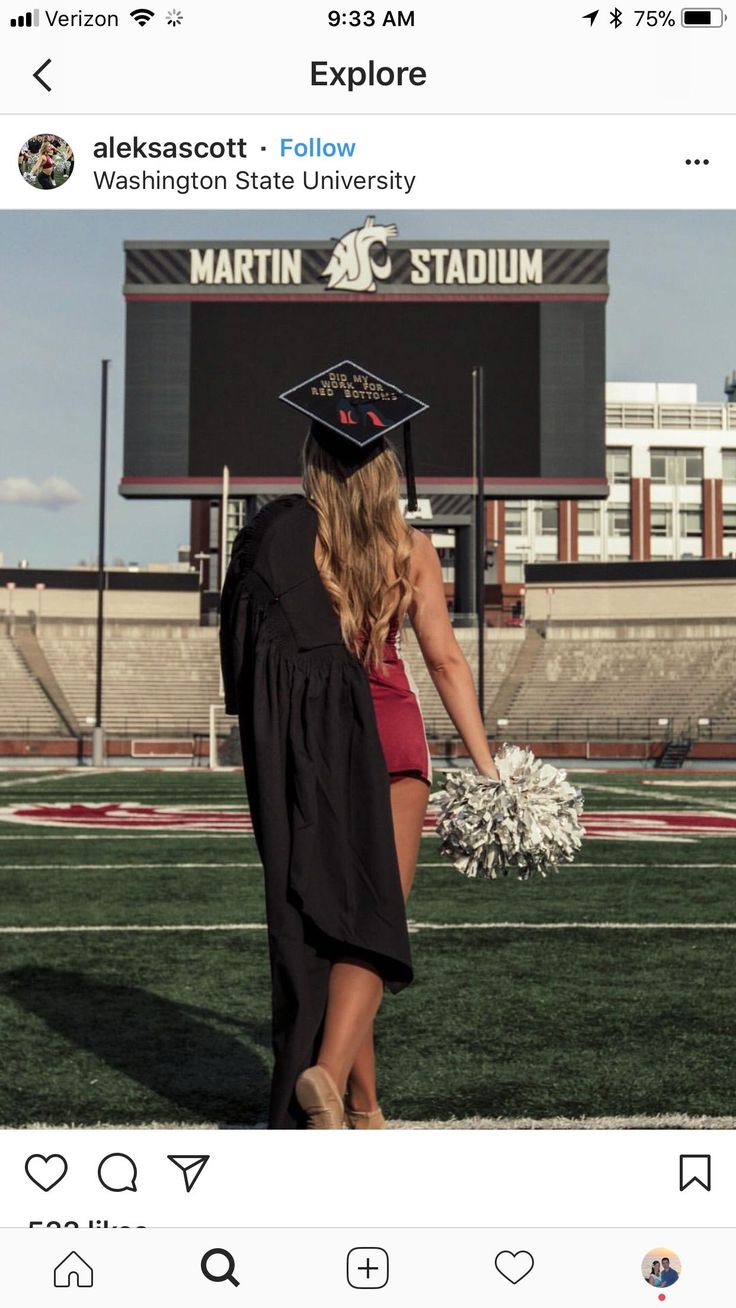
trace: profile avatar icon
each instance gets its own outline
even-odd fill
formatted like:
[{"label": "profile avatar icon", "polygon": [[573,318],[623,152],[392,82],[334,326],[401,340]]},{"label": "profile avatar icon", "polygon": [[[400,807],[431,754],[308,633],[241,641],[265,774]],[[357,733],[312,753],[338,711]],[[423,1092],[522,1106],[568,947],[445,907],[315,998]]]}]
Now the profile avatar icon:
[{"label": "profile avatar icon", "polygon": [[42,132],[30,137],[21,147],[18,157],[18,167],[24,181],[37,190],[55,190],[64,185],[70,178],[74,168],[74,154],[70,145],[61,137],[53,133]]},{"label": "profile avatar icon", "polygon": [[680,1259],[674,1251],[664,1247],[651,1249],[645,1256],[641,1265],[641,1272],[646,1282],[659,1292],[658,1297],[661,1301],[667,1298],[665,1291],[676,1284],[680,1278],[682,1267]]}]

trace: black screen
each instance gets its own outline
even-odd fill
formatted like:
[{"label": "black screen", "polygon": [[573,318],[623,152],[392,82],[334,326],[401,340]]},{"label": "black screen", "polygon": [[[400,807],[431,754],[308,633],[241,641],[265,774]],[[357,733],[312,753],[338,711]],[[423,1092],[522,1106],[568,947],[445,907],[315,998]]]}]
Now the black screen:
[{"label": "black screen", "polygon": [[280,393],[347,357],[429,404],[429,411],[416,418],[412,427],[416,471],[419,476],[469,476],[472,471],[472,423],[471,374],[474,364],[484,365],[486,386],[487,476],[540,476],[540,431],[539,308],[538,304],[406,303],[336,303],[333,299],[325,303],[193,304],[191,318],[189,475],[216,475],[227,462],[232,476],[297,476],[298,454],[309,423],[277,400]]}]

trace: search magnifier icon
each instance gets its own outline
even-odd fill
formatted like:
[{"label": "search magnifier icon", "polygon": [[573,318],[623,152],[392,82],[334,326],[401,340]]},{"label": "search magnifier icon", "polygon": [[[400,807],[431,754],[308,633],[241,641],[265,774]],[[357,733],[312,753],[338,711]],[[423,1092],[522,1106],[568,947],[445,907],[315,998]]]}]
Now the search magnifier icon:
[{"label": "search magnifier icon", "polygon": [[[201,1270],[205,1278],[214,1283],[223,1283],[228,1281],[237,1288],[241,1283],[235,1278],[235,1260],[233,1256],[228,1250],[221,1248],[213,1248],[206,1252],[201,1259]],[[209,1264],[214,1263],[214,1268]]]}]

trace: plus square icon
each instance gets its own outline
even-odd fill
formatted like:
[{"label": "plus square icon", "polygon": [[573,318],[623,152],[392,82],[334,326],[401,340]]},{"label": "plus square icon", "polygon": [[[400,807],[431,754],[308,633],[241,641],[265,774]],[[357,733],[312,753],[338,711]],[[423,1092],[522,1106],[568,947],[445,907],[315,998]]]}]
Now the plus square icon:
[{"label": "plus square icon", "polygon": [[388,1254],[383,1248],[373,1248],[359,1247],[350,1250],[347,1257],[347,1278],[350,1286],[357,1289],[377,1289],[384,1288],[388,1282],[389,1272],[389,1265]]}]

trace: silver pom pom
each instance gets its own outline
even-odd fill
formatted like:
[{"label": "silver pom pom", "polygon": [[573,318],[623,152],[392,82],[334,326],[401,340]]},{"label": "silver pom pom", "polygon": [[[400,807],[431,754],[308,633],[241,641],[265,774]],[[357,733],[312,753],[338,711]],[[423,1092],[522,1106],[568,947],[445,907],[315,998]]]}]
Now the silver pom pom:
[{"label": "silver pom pom", "polygon": [[457,870],[467,877],[495,879],[515,869],[520,880],[529,879],[535,871],[543,876],[564,862],[571,862],[580,848],[583,834],[579,818],[583,805],[582,792],[566,780],[566,772],[536,758],[531,750],[503,744],[494,759],[500,778],[498,782],[468,768],[448,773],[444,789],[433,797],[440,810],[437,826],[442,852],[449,856]]}]

